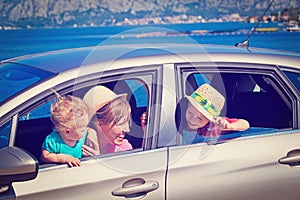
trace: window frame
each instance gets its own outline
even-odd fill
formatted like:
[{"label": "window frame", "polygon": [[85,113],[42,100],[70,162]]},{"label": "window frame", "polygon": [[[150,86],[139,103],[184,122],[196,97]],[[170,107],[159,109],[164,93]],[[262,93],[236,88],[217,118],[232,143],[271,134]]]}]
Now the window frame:
[{"label": "window frame", "polygon": [[[69,93],[72,94],[72,92],[76,90],[76,91],[86,87],[91,87],[97,84],[98,85],[102,83],[116,81],[121,80],[138,79],[144,83],[148,90],[148,100],[146,109],[149,117],[153,116],[157,112],[149,108],[150,106],[157,104],[157,96],[158,91],[156,83],[160,72],[161,65],[153,65],[149,66],[143,66],[133,67],[117,70],[108,71],[104,72],[99,72],[76,78],[76,80],[73,79],[57,84],[54,89],[61,94],[65,94]],[[14,111],[18,113],[13,114],[13,118],[18,120],[12,120],[9,137],[10,138],[9,145],[14,147],[15,143],[15,137],[19,137],[16,135],[18,123],[19,118],[20,118],[33,110],[55,98],[55,94],[49,90],[44,90],[33,98],[25,102]],[[155,129],[153,122],[149,123],[149,122],[145,133],[141,148],[135,149],[133,151],[123,152],[114,153],[113,155],[117,155],[121,153],[126,153],[143,151],[153,149],[157,142],[153,136],[153,129]],[[99,75],[102,78],[99,81]],[[102,155],[104,157],[111,155]],[[81,158],[85,160],[89,158]],[[12,111],[8,114],[11,115]]]},{"label": "window frame", "polygon": [[296,89],[295,90],[295,94],[298,94],[298,98],[300,98],[300,82],[298,87],[297,85],[296,87],[296,85],[291,79],[288,75],[287,73],[289,73],[298,74],[300,79],[300,70],[293,69],[280,66],[281,69],[287,80],[287,82],[290,82],[292,86],[292,88]]},{"label": "window frame", "polygon": [[297,115],[296,111],[298,107],[297,104],[297,98],[291,90],[289,85],[287,81],[282,77],[286,77],[278,67],[274,65],[260,64],[239,63],[231,62],[220,62],[218,63],[181,63],[174,65],[177,72],[176,77],[180,84],[177,90],[177,102],[184,97],[185,93],[186,81],[188,76],[193,73],[199,73],[203,74],[210,73],[232,73],[237,74],[235,73],[250,74],[259,74],[271,76],[278,85],[285,96],[290,100],[292,108],[292,124],[291,129],[295,129],[299,128],[299,124],[297,122]]}]

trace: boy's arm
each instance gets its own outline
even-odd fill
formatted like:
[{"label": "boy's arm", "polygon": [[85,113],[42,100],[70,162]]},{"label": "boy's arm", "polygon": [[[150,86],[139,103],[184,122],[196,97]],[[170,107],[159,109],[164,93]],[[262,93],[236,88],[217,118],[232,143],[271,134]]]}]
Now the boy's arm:
[{"label": "boy's arm", "polygon": [[71,155],[63,154],[50,153],[50,152],[44,149],[43,148],[41,155],[41,157],[42,161],[46,162],[63,163],[67,163],[69,167],[78,166],[80,166],[80,161],[79,159],[72,156]]}]

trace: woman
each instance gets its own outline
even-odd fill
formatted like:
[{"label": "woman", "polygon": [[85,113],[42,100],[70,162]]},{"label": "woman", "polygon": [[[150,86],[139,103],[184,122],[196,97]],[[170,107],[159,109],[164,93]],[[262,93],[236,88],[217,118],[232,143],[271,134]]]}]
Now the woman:
[{"label": "woman", "polygon": [[122,94],[118,95],[109,89],[103,86],[95,86],[88,91],[84,96],[83,100],[87,105],[91,111],[92,116],[94,116],[91,122],[92,126],[96,130],[97,134],[97,138],[98,142],[95,142],[95,138],[87,137],[86,143],[88,147],[94,146],[90,144],[98,143],[100,151],[99,153],[93,148],[84,147],[83,151],[90,155],[104,154],[116,152],[120,151],[131,150],[132,146],[125,137],[126,132],[130,131],[129,127],[131,111],[130,105],[126,99],[127,94]]},{"label": "woman", "polygon": [[203,142],[209,138],[216,138],[225,133],[225,131],[243,131],[249,129],[249,124],[247,120],[234,118],[220,117],[221,111],[224,105],[225,99],[218,91],[208,84],[203,84],[190,96],[186,96],[187,102],[187,107],[185,111],[183,119],[181,123],[181,129],[180,131],[182,136],[183,144],[189,144]]}]

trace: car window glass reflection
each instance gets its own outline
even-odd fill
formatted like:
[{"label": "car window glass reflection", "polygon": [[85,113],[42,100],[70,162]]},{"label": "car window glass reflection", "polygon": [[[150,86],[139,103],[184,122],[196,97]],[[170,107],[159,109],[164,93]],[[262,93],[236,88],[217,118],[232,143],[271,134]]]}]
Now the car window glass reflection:
[{"label": "car window glass reflection", "polygon": [[300,74],[295,72],[293,72],[285,71],[285,73],[288,77],[290,80],[294,85],[297,89],[300,94]]},{"label": "car window glass reflection", "polygon": [[8,99],[12,97],[24,89],[32,86],[40,81],[42,81],[53,75],[53,74],[50,73],[45,71],[23,65],[19,65],[11,63],[6,63],[1,66],[0,71],[0,86],[1,90],[0,103],[1,104]]},{"label": "car window glass reflection", "polygon": [[0,149],[4,147],[8,146],[9,141],[10,129],[11,122],[9,120],[8,122],[1,126],[0,129]]},{"label": "car window glass reflection", "polygon": [[[145,133],[141,123],[141,116],[147,112],[149,98],[148,94],[149,94],[148,88],[144,82],[138,79],[126,79],[128,80],[123,80],[101,83],[101,85],[107,87],[118,95],[119,94],[126,93],[126,99],[131,107],[130,122],[130,128],[124,138],[129,141],[133,149],[142,148],[143,141]],[[47,135],[51,133],[53,125],[50,119],[50,106],[55,101],[54,94],[52,99],[46,102],[32,110],[31,110],[19,117],[18,126],[16,135],[15,146],[20,147],[28,151],[39,159],[41,155],[41,145]],[[86,92],[95,86],[88,86],[68,93],[63,95],[68,94],[78,96],[79,98],[83,98]],[[8,146],[9,126],[7,124],[7,131],[2,125],[1,140],[1,144]],[[117,123],[118,127],[123,127],[123,124]]]},{"label": "car window glass reflection", "polygon": [[20,120],[26,120],[35,119],[39,118],[50,117],[50,108],[51,104],[55,101],[54,99],[40,106],[29,112],[25,115],[21,117],[20,116]]}]

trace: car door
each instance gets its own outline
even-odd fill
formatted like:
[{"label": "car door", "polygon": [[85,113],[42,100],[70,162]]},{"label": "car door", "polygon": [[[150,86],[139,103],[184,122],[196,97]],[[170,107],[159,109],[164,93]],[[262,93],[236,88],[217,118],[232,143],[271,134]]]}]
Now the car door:
[{"label": "car door", "polygon": [[[167,148],[154,149],[152,143],[153,138],[152,133],[157,131],[155,127],[159,122],[159,117],[156,113],[156,108],[152,106],[159,103],[160,90],[157,85],[152,82],[158,78],[159,69],[154,66],[147,66],[138,70],[130,69],[130,74],[125,70],[115,72],[111,71],[99,78],[99,74],[90,75],[89,77],[78,77],[76,81],[72,80],[66,81],[60,84],[55,79],[49,80],[57,83],[55,90],[61,94],[71,94],[79,97],[85,94],[88,89],[95,85],[104,85],[111,88],[117,93],[127,93],[128,100],[132,108],[132,119],[133,123],[131,132],[127,134],[129,140],[134,148],[133,150],[102,155],[91,157],[85,157],[81,159],[81,166],[70,168],[65,164],[49,164],[40,162],[39,168],[37,176],[34,180],[19,182],[13,182],[9,190],[0,193],[0,199],[15,197],[19,199],[113,199],[127,198],[128,199],[165,199],[165,177],[167,162]],[[51,121],[49,121],[49,107],[55,96],[49,89],[41,92],[34,99],[40,99],[27,102],[18,113],[12,118],[19,120],[12,120],[11,127],[16,127],[16,134],[10,137],[12,145],[24,149],[32,155],[39,159],[41,143],[44,139],[40,136],[51,130]],[[149,119],[156,117],[158,121],[154,122],[149,120],[145,132],[136,133],[142,130],[138,121],[141,115],[144,111],[148,112]]]},{"label": "car door", "polygon": [[85,199],[118,199],[121,197],[133,198],[134,197],[145,197],[145,199],[160,199],[164,198],[164,178],[165,168],[162,163],[166,162],[166,150],[162,149],[158,151],[132,152],[121,155],[112,156],[105,158],[96,158],[82,161],[81,167],[69,168],[65,165],[40,167],[37,178],[31,181],[14,183],[12,185],[15,195],[19,199]]},{"label": "car door", "polygon": [[185,95],[190,95],[193,90],[203,83],[210,83],[226,97],[225,114],[230,117],[244,118],[249,120],[251,127],[248,131],[229,134],[225,137],[211,142],[183,145],[180,140],[175,147],[170,147],[169,154],[168,179],[168,187],[167,196],[171,199],[177,199],[183,197],[191,199],[298,199],[300,194],[299,188],[300,180],[300,171],[298,167],[299,161],[295,158],[299,155],[300,143],[300,132],[297,119],[298,112],[297,101],[297,96],[275,66],[262,65],[222,64],[217,64],[213,66],[203,65],[210,68],[205,71],[202,66],[181,65],[177,66],[182,87],[179,95],[180,99]]}]

